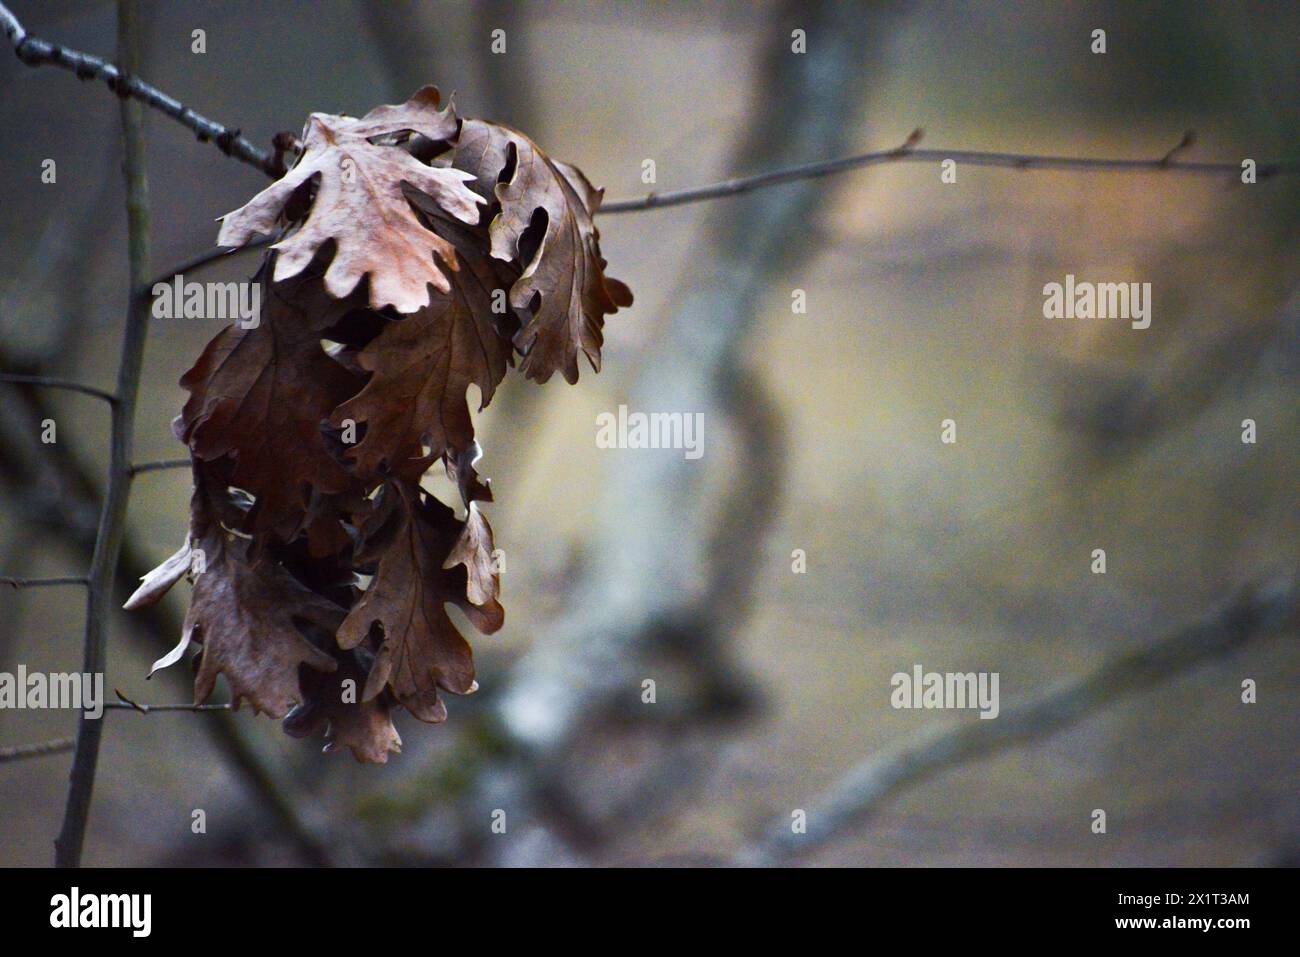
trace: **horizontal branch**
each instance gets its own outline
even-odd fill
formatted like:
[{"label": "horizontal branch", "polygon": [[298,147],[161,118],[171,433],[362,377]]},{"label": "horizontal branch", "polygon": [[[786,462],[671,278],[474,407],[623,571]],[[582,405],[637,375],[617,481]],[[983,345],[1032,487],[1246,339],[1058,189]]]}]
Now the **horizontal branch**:
[{"label": "horizontal branch", "polygon": [[21,588],[48,587],[70,585],[88,585],[88,578],[84,577],[60,577],[39,579],[4,577],[0,577],[0,585],[7,585],[16,589]]},{"label": "horizontal branch", "polygon": [[741,864],[778,864],[819,847],[850,826],[866,818],[892,796],[909,787],[978,758],[986,758],[1021,743],[1043,738],[1079,721],[1130,694],[1160,684],[1189,669],[1281,629],[1296,627],[1299,596],[1295,580],[1281,579],[1262,587],[1248,587],[1233,601],[1203,619],[1148,646],[1114,659],[1083,678],[990,720],[977,720],[908,740],[860,763],[807,810],[807,833],[793,834],[788,816],[772,823],[758,848],[741,855]]},{"label": "horizontal branch", "polygon": [[[1180,161],[1175,156],[1195,143],[1191,132],[1162,157],[1154,159],[1117,159],[961,150],[915,149],[922,132],[917,129],[902,146],[894,149],[805,164],[705,186],[664,193],[652,193],[639,199],[612,202],[601,206],[600,214],[617,214],[670,207],[736,195],[797,180],[817,178],[871,166],[897,162],[936,163],[951,159],[959,164],[1022,170],[1059,170],[1085,172],[1135,172],[1231,176],[1241,173],[1240,163]],[[274,150],[261,150],[245,139],[237,128],[228,128],[199,114],[167,94],[99,58],[29,36],[15,16],[0,3],[0,26],[21,60],[30,65],[54,64],[70,70],[83,79],[100,78],[118,95],[132,97],[165,114],[195,132],[201,142],[213,142],[227,155],[253,166],[274,178],[285,173],[284,153],[293,147],[292,137],[277,136]],[[1300,162],[1267,162],[1256,165],[1256,180],[1300,172]],[[200,256],[155,281],[167,281],[178,272],[196,268],[229,254],[223,250],[215,250]],[[264,238],[246,248],[264,245],[272,240]]]},{"label": "horizontal branch", "polygon": [[233,706],[229,703],[207,704],[194,704],[180,703],[153,705],[130,702],[106,702],[103,706],[105,710],[128,710],[147,715],[156,712],[190,712],[233,711]]},{"label": "horizontal branch", "polygon": [[105,390],[68,380],[45,376],[7,373],[0,373],[0,383],[24,384],[75,392],[101,399],[114,406],[118,401],[115,395]]},{"label": "horizontal branch", "polygon": [[[918,163],[940,163],[945,160],[981,167],[999,167],[1020,170],[1064,170],[1086,172],[1133,172],[1236,176],[1241,173],[1240,163],[1179,161],[1174,158],[1196,140],[1190,132],[1172,149],[1159,159],[1112,159],[961,150],[914,149],[922,133],[917,129],[903,145],[894,149],[811,163],[741,178],[730,179],[717,184],[664,193],[652,193],[641,199],[614,202],[600,206],[599,213],[616,214],[675,206],[740,194],[793,181],[822,177],[865,167],[899,162]],[[1271,162],[1256,165],[1256,179],[1261,180],[1277,175],[1300,173],[1300,162]]]},{"label": "horizontal branch", "polygon": [[100,79],[119,97],[129,97],[163,113],[194,132],[201,142],[212,142],[226,155],[252,166],[275,178],[285,172],[281,151],[261,150],[242,136],[239,129],[226,127],[196,112],[169,95],[98,57],[61,46],[29,35],[20,22],[4,5],[0,3],[0,27],[21,61],[30,66],[55,65],[71,71],[80,79]]},{"label": "horizontal branch", "polygon": [[105,703],[103,707],[107,710],[130,710],[143,714],[150,714],[156,712],[195,712],[228,711],[234,710],[233,703],[206,704],[184,703],[153,705],[137,703],[125,695],[120,690],[114,689],[119,701]]},{"label": "horizontal branch", "polygon": [[142,294],[151,295],[154,286],[160,283],[169,283],[178,275],[194,271],[228,257],[244,252],[264,247],[278,241],[280,237],[279,233],[260,237],[243,246],[231,249],[222,247],[218,247],[197,255],[165,273],[157,276],[149,282],[147,289],[142,290]]},{"label": "horizontal branch", "polygon": [[23,745],[0,747],[0,763],[14,761],[66,752],[72,750],[75,745],[75,738],[64,738],[49,741]]},{"label": "horizontal branch", "polygon": [[188,468],[192,465],[191,459],[171,459],[167,460],[152,461],[137,464],[130,466],[130,474],[134,476],[143,473],[162,470]]}]

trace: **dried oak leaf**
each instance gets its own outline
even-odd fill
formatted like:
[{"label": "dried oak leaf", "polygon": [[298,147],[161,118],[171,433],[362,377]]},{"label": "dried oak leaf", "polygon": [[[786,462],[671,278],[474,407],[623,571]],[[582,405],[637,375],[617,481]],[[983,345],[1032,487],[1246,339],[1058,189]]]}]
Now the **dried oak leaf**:
[{"label": "dried oak leaf", "polygon": [[331,422],[337,427],[349,420],[366,423],[363,439],[348,452],[364,480],[380,476],[385,466],[396,475],[415,483],[434,461],[448,452],[469,448],[475,434],[465,391],[472,383],[480,388],[481,408],[486,406],[506,371],[510,355],[509,343],[498,335],[490,307],[490,292],[477,279],[468,265],[454,273],[448,294],[435,293],[430,304],[405,318],[385,320],[381,332],[356,355],[357,362],[372,375],[362,391],[335,409]]},{"label": "dried oak leaf", "polygon": [[[407,198],[422,215],[421,220],[427,227],[452,244],[459,254],[459,270],[453,277],[461,282],[477,284],[491,305],[491,319],[499,335],[509,343],[531,315],[526,309],[517,310],[509,305],[508,292],[520,276],[521,270],[516,263],[489,256],[489,225],[487,221],[474,225],[468,225],[448,217],[432,200],[415,190],[407,188]],[[489,190],[484,202],[489,204],[496,201]],[[513,366],[513,349],[507,353]],[[478,191],[478,182],[472,185]]]},{"label": "dried oak leaf", "polygon": [[311,179],[317,186],[309,211],[291,234],[272,246],[278,252],[273,279],[281,281],[297,274],[309,265],[323,245],[333,239],[338,249],[324,276],[325,289],[338,299],[349,295],[365,275],[370,277],[370,305],[377,310],[388,305],[405,314],[429,304],[429,286],[444,294],[450,289],[436,259],[455,269],[452,245],[421,225],[404,193],[403,183],[421,192],[453,218],[473,225],[480,218],[479,198],[464,184],[473,177],[457,169],[427,165],[392,140],[397,134],[412,133],[442,144],[454,140],[459,122],[451,105],[440,111],[438,90],[427,85],[404,104],[378,107],[361,118],[312,113],[303,132],[303,151],[294,168],[239,209],[223,216],[217,245],[237,247],[274,230],[295,192]]},{"label": "dried oak leaf", "polygon": [[123,606],[124,610],[135,610],[153,605],[158,601],[189,571],[191,562],[191,538],[187,535],[184,543],[178,551],[174,553],[162,563],[142,576],[141,583]]},{"label": "dried oak leaf", "polygon": [[467,577],[466,596],[473,605],[490,607],[497,599],[500,593],[498,568],[494,554],[494,541],[491,527],[477,505],[477,501],[491,501],[493,497],[489,487],[479,480],[475,466],[481,455],[481,450],[476,442],[456,455],[449,455],[444,458],[447,476],[458,488],[467,513],[461,533],[443,565],[443,569],[451,569],[458,565],[464,565]]},{"label": "dried oak leaf", "polygon": [[[142,576],[140,585],[123,606],[123,610],[136,610],[156,604],[182,578],[191,573],[197,549],[195,543],[208,538],[220,514],[232,517],[240,513],[228,504],[224,506],[213,490],[228,487],[230,470],[229,462],[216,463],[197,463],[193,469],[194,485],[190,506],[191,511],[190,526],[182,546],[159,565]],[[184,639],[164,665],[155,664],[155,671],[177,660],[189,642]]]},{"label": "dried oak leaf", "polygon": [[467,509],[473,501],[494,501],[490,487],[490,480],[480,481],[475,467],[482,456],[482,449],[476,441],[469,446],[445,456],[444,460],[447,477],[458,489],[463,504]]},{"label": "dried oak leaf", "polygon": [[[253,520],[255,529],[274,529],[287,541],[301,528],[308,500],[307,488],[326,494],[345,492],[353,479],[330,452],[321,427],[335,407],[355,393],[360,380],[324,352],[314,327],[329,318],[305,307],[298,296],[272,283],[263,283],[263,312],[259,326],[248,330],[231,325],[209,344],[197,362],[181,379],[181,385],[191,392],[180,417],[178,435],[197,459],[214,460],[233,454],[236,463],[229,482],[256,496]],[[341,302],[332,306],[336,311],[345,307]]]},{"label": "dried oak leaf", "polygon": [[[335,652],[338,665],[336,670],[328,673],[305,669],[300,673],[304,702],[293,709],[282,722],[285,732],[295,737],[306,737],[323,730],[327,741],[324,751],[331,752],[341,747],[348,747],[361,763],[386,764],[389,753],[400,753],[402,740],[392,722],[392,704],[387,692],[367,702],[359,699],[368,674],[357,659],[358,652]],[[345,689],[344,681],[352,682]]]},{"label": "dried oak leaf", "polygon": [[576,167],[549,159],[533,142],[521,133],[500,125],[469,119],[463,121],[452,164],[475,175],[474,189],[485,198],[495,199],[501,208],[489,226],[491,256],[517,263],[523,272],[510,291],[510,304],[517,310],[530,310],[531,318],[514,337],[514,344],[525,357],[519,366],[526,376],[544,383],[558,370],[570,384],[577,381],[579,348],[599,372],[604,316],[632,303],[632,293],[624,283],[604,275],[605,260],[601,257],[593,217],[603,196]]},{"label": "dried oak leaf", "polygon": [[299,584],[287,571],[264,555],[249,562],[244,543],[218,528],[202,541],[207,567],[196,577],[190,608],[185,620],[183,641],[199,641],[203,648],[195,684],[195,703],[206,702],[214,689],[218,674],[226,674],[236,706],[246,697],[256,710],[281,719],[304,698],[299,683],[299,665],[327,673],[337,668],[335,659],[309,642],[301,629],[311,625],[332,634],[344,617],[343,609]]},{"label": "dried oak leaf", "polygon": [[462,532],[443,564],[443,569],[450,569],[463,564],[467,574],[466,597],[473,606],[485,606],[496,602],[499,592],[499,577],[493,555],[494,545],[491,527],[475,503],[471,501]]},{"label": "dried oak leaf", "polygon": [[360,564],[377,558],[377,568],[369,585],[337,631],[338,645],[346,650],[360,646],[378,629],[380,642],[361,700],[373,700],[388,686],[397,701],[426,723],[443,721],[447,713],[439,691],[468,695],[477,688],[471,649],[443,607],[449,602],[459,605],[479,631],[490,634],[502,626],[505,614],[494,597],[478,606],[466,597],[466,572],[443,567],[464,528],[449,508],[411,484],[397,482],[384,486],[382,504],[363,532],[365,537],[357,559]]}]

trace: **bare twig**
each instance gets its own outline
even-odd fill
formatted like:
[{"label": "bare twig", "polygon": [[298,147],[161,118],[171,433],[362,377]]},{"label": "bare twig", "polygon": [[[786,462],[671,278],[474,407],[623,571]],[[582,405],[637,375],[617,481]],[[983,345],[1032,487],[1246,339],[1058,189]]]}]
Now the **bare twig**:
[{"label": "bare twig", "polygon": [[[935,163],[950,159],[960,164],[1028,170],[1067,170],[1089,172],[1176,172],[1206,175],[1239,174],[1240,163],[1175,161],[1175,156],[1193,144],[1196,135],[1190,131],[1163,158],[1150,160],[1115,159],[961,150],[913,149],[921,137],[918,129],[900,148],[811,163],[709,185],[605,204],[599,212],[614,214],[669,207],[735,195],[796,180],[816,178],[874,165],[897,162]],[[22,61],[31,65],[55,64],[75,72],[81,79],[100,78],[118,95],[132,97],[160,111],[194,131],[202,142],[214,141],[223,152],[276,178],[285,172],[283,149],[261,150],[240,135],[238,128],[228,128],[200,115],[167,94],[99,58],[29,36],[14,15],[0,3],[0,26]],[[1293,162],[1270,162],[1256,165],[1257,180],[1300,171],[1300,164]],[[203,256],[190,269],[222,255],[215,253]]]},{"label": "bare twig", "polygon": [[122,702],[107,702],[102,706],[106,710],[128,710],[148,715],[157,712],[191,712],[196,713],[218,711],[234,711],[232,703],[202,704],[195,704],[179,703],[155,705],[139,704],[129,700]]},{"label": "bare twig", "polygon": [[72,381],[48,376],[0,373],[0,382],[16,384],[24,384],[75,392],[101,399],[111,405],[116,404],[117,398],[114,394],[97,388]]},{"label": "bare twig", "polygon": [[148,472],[175,469],[188,468],[194,463],[189,459],[171,459],[140,463],[131,466],[130,471],[133,476]]},{"label": "bare twig", "polygon": [[73,749],[75,745],[75,738],[63,738],[49,741],[23,745],[0,747],[0,763],[3,763],[65,752]]},{"label": "bare twig", "polygon": [[148,282],[143,292],[151,296],[154,286],[160,283],[169,283],[178,275],[194,271],[213,263],[240,253],[261,248],[278,241],[280,237],[277,233],[258,238],[241,247],[232,249],[218,247],[197,255],[163,274],[156,276]]},{"label": "bare twig", "polygon": [[0,585],[6,585],[15,588],[47,587],[69,585],[88,585],[88,578],[84,577],[60,577],[40,579],[5,577],[0,577]]},{"label": "bare twig", "polygon": [[[142,110],[138,101],[124,97],[119,103],[125,150],[124,170],[127,190],[129,281],[128,305],[116,390],[118,401],[113,407],[108,475],[90,570],[86,615],[83,671],[92,674],[105,672],[107,627],[112,600],[114,576],[125,533],[130,486],[130,465],[135,409],[143,361],[150,304],[139,292],[149,274],[149,212]],[[79,866],[92,794],[103,723],[81,714],[63,826],[56,842],[56,865],[63,867]],[[134,72],[138,63],[141,26],[138,0],[118,0],[118,58],[128,72]]]},{"label": "bare twig", "polygon": [[233,703],[204,704],[188,703],[154,705],[142,704],[136,702],[119,690],[114,689],[119,701],[105,703],[103,707],[107,710],[131,710],[145,715],[157,712],[189,712],[230,711],[234,710]]},{"label": "bare twig", "polygon": [[1245,589],[1236,599],[1198,622],[1137,651],[1119,657],[1089,675],[989,721],[980,720],[908,741],[864,761],[847,774],[807,811],[807,833],[792,833],[788,816],[771,823],[757,848],[739,855],[741,864],[778,864],[819,847],[835,835],[868,816],[890,797],[928,778],[978,758],[985,758],[1020,743],[1043,738],[1096,712],[1127,695],[1156,685],[1189,669],[1297,622],[1298,592],[1295,579]]},{"label": "bare twig", "polygon": [[242,136],[239,128],[229,128],[197,113],[174,98],[135,76],[135,64],[116,66],[96,56],[69,49],[29,35],[18,20],[4,5],[0,3],[0,28],[11,44],[20,60],[30,66],[55,65],[71,71],[81,80],[100,79],[119,97],[134,99],[165,114],[194,132],[201,142],[213,142],[226,155],[252,166],[273,177],[281,176],[285,170],[279,153],[260,149]]},{"label": "bare twig", "polygon": [[1168,168],[1178,154],[1189,148],[1195,143],[1196,137],[1195,131],[1189,130],[1184,133],[1179,143],[1169,150],[1159,162],[1163,168]]},{"label": "bare twig", "polygon": [[[94,547],[97,486],[82,463],[65,442],[46,447],[38,455],[18,440],[12,416],[0,417],[0,480],[20,488],[54,486],[64,490],[60,496],[35,502],[22,514],[29,522],[74,548]],[[304,819],[293,794],[284,787],[265,759],[251,746],[234,718],[234,713],[229,711],[206,716],[200,726],[236,775],[274,819],[305,862],[325,866],[335,864],[328,842]],[[132,632],[130,637],[148,641],[151,649],[172,647],[178,626],[157,604],[140,613],[141,632]],[[141,578],[152,565],[128,536],[123,546],[122,567],[126,579]],[[26,391],[22,397],[28,406],[27,413],[38,421],[49,414],[42,395]],[[13,367],[0,347],[0,369]],[[117,603],[125,601],[129,590],[119,588]]]},{"label": "bare twig", "polygon": [[[1241,174],[1241,163],[1217,162],[1175,161],[1174,156],[1194,143],[1194,134],[1187,132],[1179,144],[1159,159],[1108,159],[962,150],[915,149],[910,145],[920,140],[919,131],[914,131],[905,144],[894,149],[811,163],[725,181],[717,184],[665,193],[652,193],[641,199],[621,201],[602,205],[598,213],[614,214],[669,207],[740,194],[793,181],[822,177],[865,167],[899,162],[936,163],[951,159],[959,165],[1009,168],[1019,170],[1067,170],[1081,172],[1175,172],[1191,174],[1228,176]],[[1300,171],[1300,162],[1271,162],[1256,165],[1257,180]]]}]

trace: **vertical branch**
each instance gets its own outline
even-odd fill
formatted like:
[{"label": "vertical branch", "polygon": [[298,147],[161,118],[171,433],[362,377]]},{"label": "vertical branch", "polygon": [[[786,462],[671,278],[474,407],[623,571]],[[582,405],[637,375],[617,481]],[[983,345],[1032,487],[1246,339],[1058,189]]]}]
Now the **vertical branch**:
[{"label": "vertical branch", "polygon": [[[107,491],[103,500],[89,577],[84,646],[83,671],[92,674],[105,672],[108,622],[111,611],[114,575],[125,532],[129,494],[133,422],[145,346],[149,309],[145,289],[150,276],[148,187],[146,178],[142,107],[138,101],[124,97],[119,101],[125,153],[124,168],[127,195],[129,282],[128,306],[116,390],[117,401],[113,406]],[[57,867],[79,867],[92,796],[103,721],[90,718],[83,712],[80,719],[63,825],[55,844]],[[122,71],[129,77],[139,72],[140,16],[138,0],[118,0],[118,58]]]}]

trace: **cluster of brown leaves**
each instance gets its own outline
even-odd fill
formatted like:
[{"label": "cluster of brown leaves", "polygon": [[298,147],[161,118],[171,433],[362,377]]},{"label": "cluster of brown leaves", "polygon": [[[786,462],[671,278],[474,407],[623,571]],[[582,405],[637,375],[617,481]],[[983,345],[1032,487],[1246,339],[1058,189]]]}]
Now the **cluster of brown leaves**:
[{"label": "cluster of brown leaves", "polygon": [[[345,744],[361,761],[382,762],[400,746],[391,713],[400,706],[428,723],[447,717],[442,694],[475,691],[472,651],[445,609],[453,603],[485,634],[503,625],[492,532],[480,506],[492,496],[473,468],[479,453],[465,391],[476,384],[485,407],[516,356],[525,375],[543,383],[556,372],[576,382],[579,350],[598,368],[604,316],[633,301],[628,287],[604,274],[593,217],[602,196],[576,168],[550,159],[524,135],[503,126],[459,117],[427,86],[402,105],[377,107],[361,119],[313,113],[306,125],[299,160],[282,178],[224,219],[217,243],[236,248],[260,234],[280,235],[259,269],[263,312],[255,328],[228,327],[215,338],[180,382],[191,393],[173,429],[190,450],[195,475],[190,528],[185,547],[146,578],[127,607],[151,604],[188,573],[194,586],[181,644],[158,665],[176,662],[191,642],[198,643],[196,701],[205,701],[224,673],[237,704],[246,699],[300,737],[323,729],[330,749]],[[459,490],[464,517],[419,486],[427,470],[441,463]]]}]

